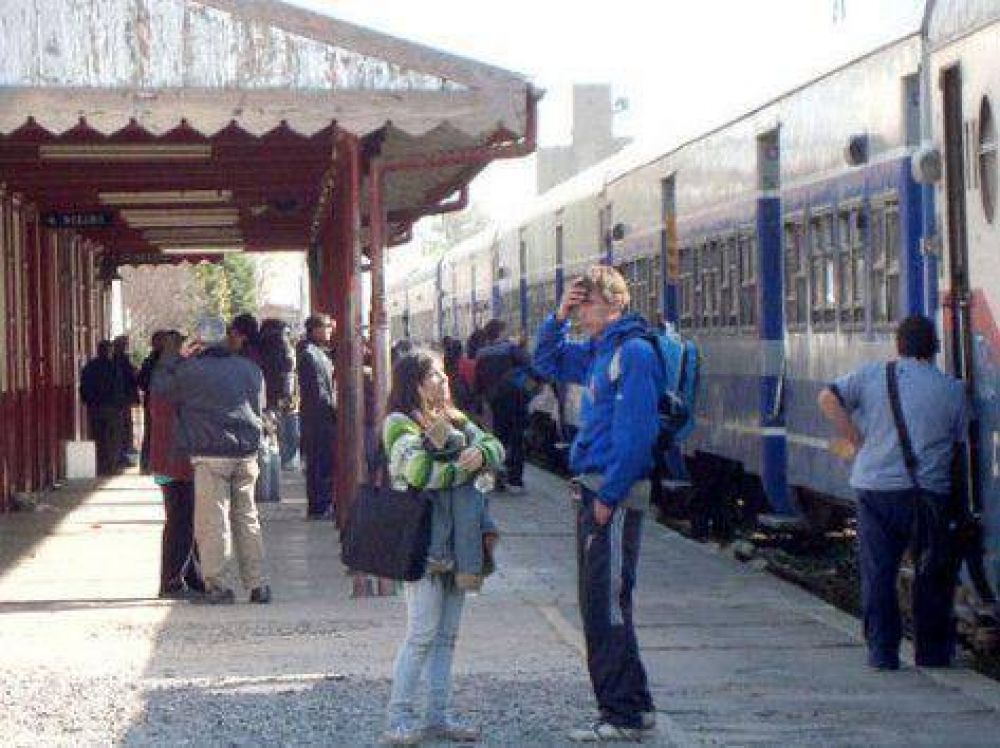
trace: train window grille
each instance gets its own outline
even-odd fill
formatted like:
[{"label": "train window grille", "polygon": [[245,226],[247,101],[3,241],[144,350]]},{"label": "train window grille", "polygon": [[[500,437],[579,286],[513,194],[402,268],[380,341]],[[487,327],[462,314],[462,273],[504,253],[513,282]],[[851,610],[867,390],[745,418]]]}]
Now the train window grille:
[{"label": "train window grille", "polygon": [[873,323],[878,326],[890,326],[899,316],[899,259],[900,247],[899,216],[898,205],[893,201],[888,200],[872,208],[872,231],[871,302]]},{"label": "train window grille", "polygon": [[650,275],[649,304],[654,320],[657,313],[663,313],[661,294],[662,296],[663,276],[664,269],[661,256],[658,254],[650,259]]},{"label": "train window grille", "polygon": [[833,235],[834,228],[833,215],[829,212],[810,218],[810,254],[811,322],[815,328],[831,328],[836,318],[837,299],[836,274],[837,250]]},{"label": "train window grille", "polygon": [[855,327],[864,323],[864,299],[863,295],[864,279],[864,213],[860,205],[854,205],[840,210],[838,214],[838,231],[837,235],[839,247],[837,275],[837,283],[839,291],[840,321],[844,327]]},{"label": "train window grille", "polygon": [[808,258],[804,223],[800,220],[786,222],[784,229],[785,289],[785,305],[786,325],[791,329],[796,329],[808,324]]},{"label": "train window grille", "polygon": [[748,229],[740,233],[738,239],[739,245],[740,305],[740,323],[742,327],[748,328],[756,325],[756,311],[757,307],[756,294],[757,275],[756,270],[756,239],[753,231]]},{"label": "train window grille", "polygon": [[694,251],[690,246],[680,248],[678,255],[679,272],[678,276],[679,302],[679,320],[681,329],[691,329],[693,325],[693,308],[694,286],[693,261]]}]

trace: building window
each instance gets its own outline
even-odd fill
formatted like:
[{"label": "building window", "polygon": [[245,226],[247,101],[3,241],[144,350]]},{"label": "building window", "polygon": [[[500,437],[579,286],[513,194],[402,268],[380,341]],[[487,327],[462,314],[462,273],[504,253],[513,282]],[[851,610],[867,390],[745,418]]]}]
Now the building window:
[{"label": "building window", "polygon": [[996,208],[997,194],[997,172],[998,168],[996,127],[988,97],[984,96],[981,103],[980,113],[978,161],[981,195],[985,217],[988,223],[993,223]]}]

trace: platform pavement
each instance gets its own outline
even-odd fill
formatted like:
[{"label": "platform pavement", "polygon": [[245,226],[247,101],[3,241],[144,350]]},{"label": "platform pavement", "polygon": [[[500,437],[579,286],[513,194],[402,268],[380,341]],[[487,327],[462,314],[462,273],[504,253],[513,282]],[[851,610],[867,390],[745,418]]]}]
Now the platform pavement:
[{"label": "platform pavement", "polygon": [[[100,487],[74,487],[45,497],[41,513],[0,517],[0,730],[4,744],[372,744],[380,728],[394,649],[402,630],[403,610],[400,598],[351,598],[351,581],[339,565],[335,529],[326,522],[305,522],[300,480],[285,483],[286,502],[262,506],[275,603],[207,608],[155,600],[161,510],[156,491],[148,479],[126,475]],[[650,743],[670,745],[996,745],[1000,726],[1000,685],[966,670],[875,672],[865,668],[857,622],[787,583],[647,522],[637,600],[639,636],[659,714],[659,734]],[[557,745],[565,729],[586,720],[593,707],[586,680],[575,600],[572,514],[560,479],[529,469],[527,497],[497,496],[492,505],[504,532],[497,574],[468,606],[456,663],[456,704],[483,723],[485,743],[497,745]]]}]

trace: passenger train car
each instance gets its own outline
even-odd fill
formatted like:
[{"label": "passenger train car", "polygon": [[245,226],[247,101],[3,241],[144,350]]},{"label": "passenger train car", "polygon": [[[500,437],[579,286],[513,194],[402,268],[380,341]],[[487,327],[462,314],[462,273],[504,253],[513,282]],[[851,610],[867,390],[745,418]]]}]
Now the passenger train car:
[{"label": "passenger train car", "polygon": [[[704,360],[697,430],[685,447],[695,474],[712,483],[711,498],[731,484],[761,512],[787,517],[811,517],[851,508],[848,465],[829,453],[830,431],[815,406],[819,388],[863,362],[892,356],[894,324],[916,311],[939,319],[945,341],[941,365],[968,381],[977,411],[968,458],[972,500],[984,523],[986,570],[994,590],[1000,580],[1000,331],[994,317],[1000,301],[1000,228],[997,224],[998,157],[994,108],[1000,98],[1000,0],[947,0],[929,5],[925,26],[676,149],[645,155],[633,147],[540,196],[530,210],[456,247],[425,280],[407,280],[391,289],[395,333],[429,341],[448,335],[465,336],[492,315],[531,335],[562,293],[566,280],[594,261],[615,264],[631,282],[634,308],[651,320],[660,314],[698,342]],[[437,278],[436,327],[413,322],[429,308],[413,294]]]}]

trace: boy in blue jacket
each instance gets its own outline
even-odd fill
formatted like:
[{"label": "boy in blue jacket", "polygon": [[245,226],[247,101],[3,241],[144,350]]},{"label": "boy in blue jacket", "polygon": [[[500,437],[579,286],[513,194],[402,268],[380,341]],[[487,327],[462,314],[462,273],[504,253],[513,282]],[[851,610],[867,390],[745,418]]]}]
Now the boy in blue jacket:
[{"label": "boy in blue jacket", "polygon": [[[648,326],[639,315],[624,313],[630,299],[625,279],[612,267],[595,266],[568,287],[555,314],[548,317],[538,331],[534,362],[538,371],[552,379],[585,386],[581,410],[581,426],[570,451],[570,467],[579,503],[577,523],[577,548],[580,606],[586,643],[588,667],[601,717],[589,727],[571,732],[569,738],[579,742],[637,740],[655,726],[655,713],[637,643],[632,616],[632,593],[635,583],[643,514],[648,505],[653,454],[659,428],[656,404],[666,382],[666,373],[650,343],[638,337]],[[573,313],[590,340],[580,343],[566,339]]]}]

